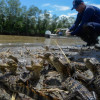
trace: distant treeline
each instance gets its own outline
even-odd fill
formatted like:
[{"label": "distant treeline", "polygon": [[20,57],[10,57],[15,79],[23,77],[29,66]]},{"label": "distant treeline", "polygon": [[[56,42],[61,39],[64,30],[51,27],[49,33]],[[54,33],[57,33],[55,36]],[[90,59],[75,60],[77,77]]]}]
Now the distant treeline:
[{"label": "distant treeline", "polygon": [[59,18],[59,16],[53,15],[51,16],[49,12],[46,10],[41,10],[37,7],[33,5],[28,8],[25,6],[21,6],[20,0],[0,0],[0,34],[9,35],[20,35],[37,36],[44,36],[44,34],[46,30],[50,30],[52,32],[57,28],[65,28],[70,27],[73,22],[74,22],[74,18],[72,17],[68,17],[70,18],[63,17]]}]

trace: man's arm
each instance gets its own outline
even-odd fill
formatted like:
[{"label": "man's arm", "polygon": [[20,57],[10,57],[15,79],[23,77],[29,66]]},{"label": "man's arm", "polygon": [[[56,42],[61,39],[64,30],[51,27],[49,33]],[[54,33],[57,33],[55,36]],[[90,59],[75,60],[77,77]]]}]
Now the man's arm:
[{"label": "man's arm", "polygon": [[82,16],[79,12],[77,15],[77,17],[74,24],[69,28],[69,31],[74,31],[78,26],[82,18]]},{"label": "man's arm", "polygon": [[74,31],[78,26],[80,22],[82,17],[80,17],[82,16],[78,13],[75,23],[65,32],[66,34],[66,36],[70,36],[71,35],[71,31]]}]

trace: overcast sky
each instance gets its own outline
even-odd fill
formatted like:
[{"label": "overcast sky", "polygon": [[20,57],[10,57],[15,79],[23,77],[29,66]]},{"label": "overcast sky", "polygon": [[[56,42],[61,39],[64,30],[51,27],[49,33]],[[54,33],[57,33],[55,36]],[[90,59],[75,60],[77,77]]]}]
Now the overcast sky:
[{"label": "overcast sky", "polygon": [[[72,6],[72,4],[73,0],[20,0],[20,1],[22,5],[27,6],[28,9],[31,5],[33,5],[37,7],[42,10],[46,10],[50,12],[51,15],[57,14],[55,15],[59,16],[64,16],[62,15],[67,16],[76,16],[77,12],[75,10],[71,10]],[[84,0],[84,2],[88,5],[94,5],[100,8],[100,0]]]}]

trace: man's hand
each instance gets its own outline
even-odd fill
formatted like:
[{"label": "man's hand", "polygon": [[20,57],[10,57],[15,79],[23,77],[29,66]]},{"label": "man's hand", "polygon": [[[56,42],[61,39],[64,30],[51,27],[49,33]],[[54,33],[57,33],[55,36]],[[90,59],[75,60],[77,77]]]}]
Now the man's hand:
[{"label": "man's hand", "polygon": [[66,36],[71,36],[71,32],[68,30],[65,32]]}]

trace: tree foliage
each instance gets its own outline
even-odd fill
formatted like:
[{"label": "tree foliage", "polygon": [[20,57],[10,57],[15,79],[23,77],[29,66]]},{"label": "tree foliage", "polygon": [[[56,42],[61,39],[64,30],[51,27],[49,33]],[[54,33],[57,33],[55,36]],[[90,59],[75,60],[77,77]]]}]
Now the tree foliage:
[{"label": "tree foliage", "polygon": [[0,34],[15,35],[23,35],[40,36],[44,36],[45,31],[48,30],[52,31],[52,32],[57,28],[66,28],[70,27],[73,22],[74,24],[74,19],[73,17],[67,18],[65,17],[59,18],[59,16],[54,15],[50,16],[52,15],[46,10],[43,11],[41,10],[37,7],[33,5],[31,6],[27,9],[27,7],[25,6],[21,6],[21,4],[19,0],[0,0]]}]

